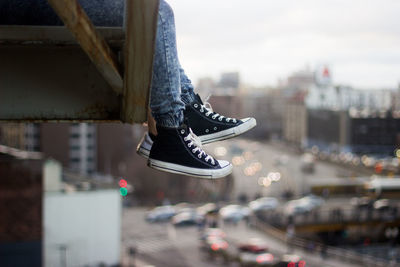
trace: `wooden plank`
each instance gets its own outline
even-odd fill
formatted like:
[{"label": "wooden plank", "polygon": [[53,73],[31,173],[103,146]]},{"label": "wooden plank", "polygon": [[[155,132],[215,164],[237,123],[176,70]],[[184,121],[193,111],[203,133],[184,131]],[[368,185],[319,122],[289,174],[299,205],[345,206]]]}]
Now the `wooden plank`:
[{"label": "wooden plank", "polygon": [[149,91],[151,83],[153,62],[153,55],[155,45],[158,15],[159,0],[126,0],[126,17],[125,21],[126,29],[126,40],[124,54],[125,69],[124,78],[124,92],[123,107],[121,111],[121,120],[128,123],[139,123],[147,120],[147,109],[149,97]]},{"label": "wooden plank", "polygon": [[[78,44],[75,38],[69,30],[64,26],[31,26],[9,25],[0,25],[0,44],[29,45],[76,45]],[[96,31],[105,39],[110,46],[121,47],[125,40],[125,33],[122,27],[96,27]]]},{"label": "wooden plank", "polygon": [[49,4],[50,4],[72,34],[95,65],[96,67],[105,79],[118,94],[122,93],[123,83],[122,78],[119,72],[117,62],[115,57],[107,44],[101,36],[96,30],[94,26],[80,5],[77,0],[48,0]]},{"label": "wooden plank", "polygon": [[57,122],[66,121],[87,122],[120,121],[121,99],[110,86],[99,72],[86,54],[78,45],[70,46],[34,46],[0,45],[0,121],[29,122],[36,122],[53,121]]}]

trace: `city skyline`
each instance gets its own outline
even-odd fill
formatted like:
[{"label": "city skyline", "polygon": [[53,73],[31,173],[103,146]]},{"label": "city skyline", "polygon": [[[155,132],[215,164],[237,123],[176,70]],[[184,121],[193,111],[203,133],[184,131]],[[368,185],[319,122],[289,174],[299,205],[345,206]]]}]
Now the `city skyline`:
[{"label": "city skyline", "polygon": [[257,86],[276,85],[279,79],[284,79],[293,72],[303,68],[308,65],[313,69],[319,65],[330,65],[334,83],[348,85],[359,88],[397,88],[400,81],[400,21],[396,18],[400,3],[392,0],[378,1],[344,1],[340,0],[322,1],[311,0],[296,2],[287,0],[276,2],[261,0],[244,1],[236,0],[205,1],[169,0],[175,14],[177,31],[178,51],[182,65],[193,82],[205,76],[218,77],[222,72],[239,71],[243,81]]}]

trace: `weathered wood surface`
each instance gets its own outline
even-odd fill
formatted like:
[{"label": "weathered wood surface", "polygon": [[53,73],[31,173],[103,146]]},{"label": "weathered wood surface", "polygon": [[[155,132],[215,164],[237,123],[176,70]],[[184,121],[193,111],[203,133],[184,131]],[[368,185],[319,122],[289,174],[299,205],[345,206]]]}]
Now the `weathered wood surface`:
[{"label": "weathered wood surface", "polygon": [[153,59],[157,27],[159,0],[126,0],[126,37],[124,53],[125,72],[124,75],[124,96],[121,117],[123,121],[128,123],[139,122],[143,122],[147,120],[147,109],[152,75]]},{"label": "weathered wood surface", "polygon": [[[77,41],[70,31],[64,26],[30,26],[8,25],[0,25],[0,44],[4,45],[78,45]],[[96,27],[96,31],[100,34],[109,45],[114,47],[122,47],[125,40],[125,33],[122,27]]]},{"label": "weathered wood surface", "polygon": [[80,5],[77,0],[48,0],[49,3],[73,35],[99,71],[105,79],[117,93],[122,94],[123,82],[115,56],[105,41],[97,31],[92,23]]},{"label": "weathered wood surface", "polygon": [[17,45],[0,45],[0,121],[17,122],[43,122],[47,121],[56,122],[67,121],[74,122],[91,122],[120,121],[121,99],[106,81],[86,54],[78,45],[68,46],[42,45],[27,45],[23,46]]}]

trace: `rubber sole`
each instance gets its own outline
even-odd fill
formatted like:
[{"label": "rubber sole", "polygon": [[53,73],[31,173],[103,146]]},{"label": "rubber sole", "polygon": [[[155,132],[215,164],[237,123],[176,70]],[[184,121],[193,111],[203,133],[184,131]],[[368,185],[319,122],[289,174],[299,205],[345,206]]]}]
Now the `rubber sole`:
[{"label": "rubber sole", "polygon": [[253,128],[257,125],[256,121],[254,118],[250,118],[247,120],[243,122],[245,123],[243,123],[238,126],[212,134],[198,136],[203,144],[206,144],[218,141],[220,141],[232,138],[242,134],[248,131]]},{"label": "rubber sole", "polygon": [[152,159],[148,159],[148,166],[151,168],[166,172],[196,177],[206,179],[216,179],[224,177],[232,173],[233,167],[230,163],[226,166],[220,169],[214,170],[216,169],[203,169],[187,167],[180,165],[161,161]]},{"label": "rubber sole", "polygon": [[148,159],[150,154],[150,150],[148,150],[144,148],[139,146],[136,151],[137,154],[147,159]]}]

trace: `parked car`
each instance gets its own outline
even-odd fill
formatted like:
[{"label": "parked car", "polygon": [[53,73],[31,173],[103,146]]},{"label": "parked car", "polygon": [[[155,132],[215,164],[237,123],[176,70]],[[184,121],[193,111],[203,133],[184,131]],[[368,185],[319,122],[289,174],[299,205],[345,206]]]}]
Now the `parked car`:
[{"label": "parked car", "polygon": [[324,200],[320,197],[314,195],[310,195],[299,199],[290,201],[285,205],[284,212],[287,216],[296,215],[306,213],[311,211],[321,206],[324,202]]},{"label": "parked car", "polygon": [[279,204],[278,200],[276,198],[270,197],[264,197],[260,198],[250,202],[249,205],[250,209],[254,212],[265,211],[276,209]]},{"label": "parked car", "polygon": [[222,218],[225,222],[233,222],[235,223],[241,220],[250,216],[251,212],[251,210],[247,207],[246,207],[239,205],[228,205],[222,208],[221,208],[219,212]]},{"label": "parked car", "polygon": [[176,213],[175,209],[171,206],[169,205],[165,205],[167,206],[163,206],[157,207],[147,213],[145,218],[147,219],[145,220],[152,223],[157,222],[162,222],[169,221]]},{"label": "parked car", "polygon": [[173,216],[171,220],[173,225],[176,226],[191,226],[196,225],[203,220],[203,217],[202,216],[197,214],[195,210],[191,209],[184,209],[186,210],[182,211],[174,216]]},{"label": "parked car", "polygon": [[257,239],[251,239],[244,243],[240,244],[238,248],[239,252],[239,256],[238,256],[241,266],[273,266],[275,262],[274,259],[274,255],[268,251],[267,245],[261,240],[256,238]]},{"label": "parked car", "polygon": [[197,211],[198,214],[205,216],[206,214],[213,213],[218,213],[219,210],[216,204],[214,203],[207,203],[202,206],[198,207],[196,211]]},{"label": "parked car", "polygon": [[320,206],[325,202],[324,199],[318,196],[311,194],[300,199],[300,201],[304,201],[305,205],[309,205],[312,209]]}]

